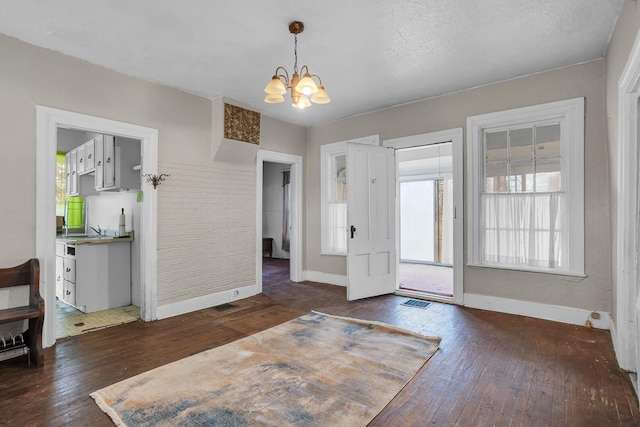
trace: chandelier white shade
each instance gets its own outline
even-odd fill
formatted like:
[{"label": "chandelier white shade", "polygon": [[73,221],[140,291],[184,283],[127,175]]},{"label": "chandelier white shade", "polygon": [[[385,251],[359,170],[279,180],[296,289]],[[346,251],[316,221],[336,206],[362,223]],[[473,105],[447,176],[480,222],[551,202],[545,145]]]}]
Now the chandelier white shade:
[{"label": "chandelier white shade", "polygon": [[[304,31],[304,24],[299,21],[294,21],[289,24],[289,31],[293,34],[295,39],[294,46],[294,54],[295,58],[293,74],[290,79],[288,71],[284,67],[278,66],[272,78],[265,87],[266,96],[264,101],[268,103],[281,103],[285,101],[284,96],[289,88],[291,92],[292,107],[301,109],[308,108],[312,103],[321,104],[328,104],[331,100],[325,89],[319,76],[310,73],[308,68],[305,64],[298,73],[297,60],[297,35]],[[317,79],[318,83],[313,79]]]}]

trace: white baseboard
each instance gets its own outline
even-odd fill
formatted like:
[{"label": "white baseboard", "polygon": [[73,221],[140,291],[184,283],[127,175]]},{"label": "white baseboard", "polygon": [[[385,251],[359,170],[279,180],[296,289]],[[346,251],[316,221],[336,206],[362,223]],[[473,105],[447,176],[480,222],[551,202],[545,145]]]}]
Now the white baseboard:
[{"label": "white baseboard", "polygon": [[347,286],[347,276],[321,272],[305,270],[303,273],[303,280],[307,280],[317,282],[329,284],[340,286]]},{"label": "white baseboard", "polygon": [[586,321],[589,319],[593,328],[610,330],[612,324],[610,313],[597,311],[601,318],[597,319],[590,318],[592,311],[571,307],[561,306],[532,302],[475,294],[464,293],[464,305],[468,307],[500,312],[519,315],[571,324],[584,326]]},{"label": "white baseboard", "polygon": [[157,318],[162,319],[179,315],[219,305],[240,299],[249,297],[255,295],[259,292],[257,285],[250,285],[244,287],[223,291],[178,302],[160,306],[157,309]]}]

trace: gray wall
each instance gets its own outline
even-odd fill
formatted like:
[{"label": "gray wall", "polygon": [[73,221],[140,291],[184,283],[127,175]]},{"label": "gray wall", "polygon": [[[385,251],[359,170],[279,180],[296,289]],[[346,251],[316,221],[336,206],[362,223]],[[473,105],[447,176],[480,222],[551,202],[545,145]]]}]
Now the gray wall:
[{"label": "gray wall", "polygon": [[611,311],[611,305],[609,209],[609,180],[605,114],[605,63],[603,59],[446,95],[309,128],[306,167],[306,201],[307,217],[305,270],[346,275],[345,257],[320,256],[320,146],[324,144],[379,133],[381,140],[465,126],[469,116],[578,97],[586,97],[585,115],[585,261],[587,277],[583,279],[545,274],[465,267],[464,292],[594,310]]},{"label": "gray wall", "polygon": [[[35,160],[36,106],[41,105],[125,122],[158,129],[158,170],[172,175],[158,190],[158,304],[162,305],[256,282],[251,276],[234,279],[235,268],[255,271],[255,200],[256,146],[239,142],[223,143],[212,161],[212,104],[211,100],[114,72],[53,51],[36,47],[0,34],[0,94],[0,148],[0,180],[4,183],[2,192],[3,202],[0,206],[0,234],[4,237],[0,249],[0,267],[16,265],[35,255]],[[304,156],[306,129],[264,117],[262,124],[261,148]],[[181,197],[197,202],[203,224],[188,223],[181,229],[176,227],[176,217],[182,218],[194,205],[182,211],[174,209]],[[201,227],[205,230],[197,239],[177,239],[185,229]],[[233,264],[219,262],[214,256],[222,248],[236,256]],[[203,178],[214,177],[217,185],[206,183],[206,188],[202,188]],[[233,190],[240,185],[245,193],[236,195]],[[190,274],[190,266],[197,266],[197,274]],[[233,223],[236,217],[244,218],[242,224]]]}]

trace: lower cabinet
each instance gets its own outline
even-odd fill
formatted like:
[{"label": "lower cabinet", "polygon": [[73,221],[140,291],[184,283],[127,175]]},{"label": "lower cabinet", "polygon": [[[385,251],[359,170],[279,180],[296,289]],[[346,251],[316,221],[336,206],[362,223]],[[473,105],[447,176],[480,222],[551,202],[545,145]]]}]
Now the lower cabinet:
[{"label": "lower cabinet", "polygon": [[76,285],[74,282],[71,282],[66,280],[64,281],[63,290],[63,301],[71,305],[76,306],[76,295],[75,291]]},{"label": "lower cabinet", "polygon": [[75,256],[56,257],[56,296],[66,303],[73,306],[86,313],[99,311],[131,304],[130,242],[115,242],[76,244],[75,249]]},{"label": "lower cabinet", "polygon": [[116,242],[76,245],[75,274],[75,306],[81,310],[88,313],[131,304],[131,279],[130,256],[130,242]]},{"label": "lower cabinet", "polygon": [[65,243],[61,242],[56,242],[56,276],[55,287],[56,297],[61,300],[65,299],[64,298],[64,261],[65,247]]}]

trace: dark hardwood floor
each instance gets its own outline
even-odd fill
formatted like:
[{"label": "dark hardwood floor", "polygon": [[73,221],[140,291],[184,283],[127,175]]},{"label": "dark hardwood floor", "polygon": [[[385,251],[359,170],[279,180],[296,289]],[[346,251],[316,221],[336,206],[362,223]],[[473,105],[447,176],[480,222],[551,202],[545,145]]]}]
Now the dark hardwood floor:
[{"label": "dark hardwood floor", "polygon": [[225,310],[212,308],[151,323],[135,322],[62,340],[54,347],[45,350],[45,365],[43,369],[28,368],[23,358],[0,363],[0,424],[19,426],[33,425],[110,426],[111,421],[88,396],[90,392],[134,375],[210,348],[222,345],[296,317],[313,309],[327,313],[382,321],[421,333],[442,336],[440,349],[412,380],[372,422],[370,426],[470,426],[487,425],[584,426],[639,425],[638,403],[627,375],[617,366],[609,332],[529,318],[434,303],[426,310],[399,305],[407,299],[392,295],[347,303],[344,288],[305,282],[268,286],[263,294],[236,302]]},{"label": "dark hardwood floor", "polygon": [[288,259],[271,258],[263,257],[262,264],[262,282],[263,288],[269,286],[290,281],[290,260]]}]

